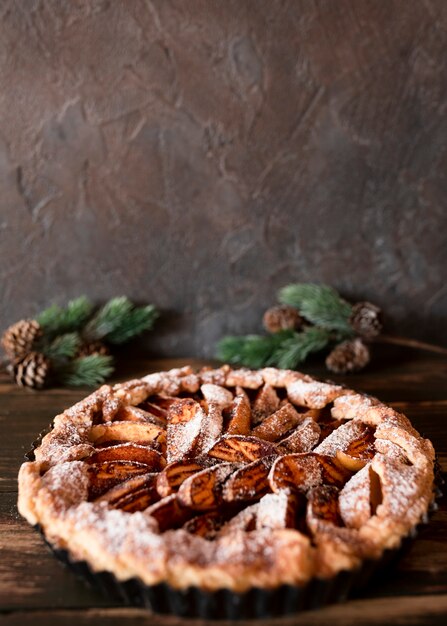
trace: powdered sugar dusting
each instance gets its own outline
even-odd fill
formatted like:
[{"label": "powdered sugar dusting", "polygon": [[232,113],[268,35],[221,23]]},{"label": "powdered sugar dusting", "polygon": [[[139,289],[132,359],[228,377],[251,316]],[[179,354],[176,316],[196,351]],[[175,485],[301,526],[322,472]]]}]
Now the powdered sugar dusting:
[{"label": "powdered sugar dusting", "polygon": [[239,386],[250,389],[258,389],[263,383],[263,379],[260,373],[256,371],[240,368],[242,369],[232,370],[228,371],[226,377],[225,381],[226,385],[232,387]]},{"label": "powdered sugar dusting", "polygon": [[89,428],[65,421],[61,423],[43,438],[41,445],[35,451],[36,460],[41,463],[46,467],[67,461],[80,459],[86,457],[93,449],[91,445],[88,441],[88,436]]},{"label": "powdered sugar dusting", "polygon": [[372,462],[372,468],[379,474],[381,481],[383,497],[383,502],[382,506],[383,512],[397,520],[402,520],[406,518],[408,511],[425,490],[424,472],[417,467],[405,465],[382,455],[378,454]]},{"label": "powdered sugar dusting", "polygon": [[216,405],[222,409],[230,406],[233,400],[233,394],[227,389],[221,386],[213,384],[208,383],[201,386],[201,391],[206,401],[212,403]]},{"label": "powdered sugar dusting", "polygon": [[381,404],[377,399],[369,396],[365,396],[361,394],[352,394],[350,395],[345,395],[337,397],[334,401],[334,405],[331,411],[332,417],[335,419],[362,419],[367,410],[374,406]]},{"label": "powdered sugar dusting", "polygon": [[290,400],[297,405],[317,409],[323,408],[339,396],[349,393],[349,391],[339,386],[317,381],[296,380],[287,386],[287,393]]},{"label": "powdered sugar dusting", "polygon": [[[290,572],[291,562],[287,563],[287,544],[301,550],[305,542],[296,528],[297,503],[305,502],[305,494],[315,487],[331,490],[347,528],[341,528],[340,518],[315,520],[316,550],[322,550],[329,539],[343,551],[363,551],[358,531],[371,520],[371,476],[381,478],[383,501],[377,509],[376,518],[393,519],[402,524],[406,520],[417,520],[429,500],[431,490],[432,448],[410,425],[407,419],[374,399],[353,393],[337,385],[317,381],[296,372],[266,368],[261,372],[223,367],[216,370],[204,369],[198,376],[188,367],[155,374],[110,388],[106,386],[56,419],[55,428],[36,451],[36,461],[42,473],[53,464],[40,480],[61,524],[68,518],[73,525],[73,536],[87,537],[94,557],[100,550],[134,565],[133,576],[151,570],[168,581],[185,566],[204,567],[223,565],[229,576],[244,576],[251,567],[258,577],[267,576],[270,567],[282,567]],[[163,414],[162,427],[167,412],[167,454],[162,439],[158,448],[168,461],[199,458],[203,469],[184,481],[179,491],[171,496],[187,515],[218,516],[220,521],[227,520],[213,537],[204,538],[176,527],[175,522],[161,533],[150,514],[112,509],[106,501],[86,502],[89,491],[88,467],[94,472],[104,472],[98,478],[99,487],[113,476],[114,465],[93,468],[77,459],[85,458],[94,448],[88,438],[92,422],[117,419],[148,421],[148,413],[134,406],[150,396],[148,401]],[[207,451],[217,442],[229,436],[223,422],[233,426],[239,437],[256,443],[254,457],[240,458],[241,463],[224,462],[218,457],[210,461]],[[356,466],[337,472],[337,450],[358,453],[357,459],[370,459],[361,454],[376,455],[369,465],[355,473]],[[296,411],[278,389],[285,386],[290,401],[298,406],[312,408],[322,425]],[[353,420],[344,424],[326,421],[328,411],[320,411],[333,401],[332,417]],[[189,502],[185,494],[193,481],[211,496],[193,491]],[[179,404],[195,405],[195,412],[171,412]],[[231,498],[231,481],[237,476],[242,480],[237,485],[237,497]],[[240,408],[239,403],[247,413],[235,421],[230,409]],[[328,423],[336,428],[318,445]],[[337,488],[322,485],[338,478],[339,473],[342,477]],[[368,447],[376,424],[376,449]],[[111,447],[116,442],[105,439],[96,445]],[[232,461],[232,449],[229,445],[223,458]],[[143,443],[132,439],[124,450]],[[160,502],[154,484],[154,498],[150,504]],[[211,480],[200,482],[203,474]],[[249,472],[265,465],[265,470]],[[243,388],[259,391],[244,393]]]},{"label": "powdered sugar dusting", "polygon": [[337,450],[346,451],[353,442],[360,441],[366,438],[371,439],[371,444],[367,446],[369,451],[373,454],[374,448],[372,441],[372,428],[359,421],[355,420],[343,424],[331,433],[313,450],[317,453],[331,456],[335,456]]},{"label": "powdered sugar dusting", "polygon": [[288,385],[297,380],[312,380],[308,376],[292,370],[279,370],[275,368],[267,367],[260,370],[262,376],[265,383],[270,386],[282,388]]},{"label": "powdered sugar dusting", "polygon": [[218,534],[218,536],[223,536],[238,531],[247,531],[255,527],[256,516],[259,507],[259,503],[257,503],[247,507],[241,511],[226,523],[221,529]]},{"label": "powdered sugar dusting", "polygon": [[260,499],[257,515],[256,528],[259,529],[265,528],[276,529],[281,529],[286,528],[289,524],[290,518],[293,513],[291,510],[292,505],[291,501],[292,495],[285,491],[281,491],[277,493],[267,494]]},{"label": "powdered sugar dusting", "polygon": [[167,458],[168,462],[179,460],[191,454],[198,442],[200,437],[205,414],[202,408],[198,407],[194,416],[189,421],[178,423],[168,423],[167,432]]},{"label": "powdered sugar dusting", "polygon": [[368,521],[371,515],[371,503],[370,505],[371,493],[370,466],[367,465],[351,478],[346,484],[340,492],[339,501],[340,514],[345,524],[350,527],[359,528]]},{"label": "powdered sugar dusting", "polygon": [[88,477],[86,465],[80,461],[74,461],[72,462],[63,462],[50,468],[43,477],[42,482],[47,489],[52,493],[59,505],[65,509],[81,503],[87,498],[88,488]]},{"label": "powdered sugar dusting", "polygon": [[74,523],[75,530],[80,531],[85,531],[93,533],[96,541],[107,547],[108,552],[115,554],[120,552],[129,532],[129,525],[132,515],[119,510],[108,509],[106,503],[87,503],[85,502],[71,513],[71,518]]},{"label": "powdered sugar dusting", "polygon": [[288,437],[279,441],[279,450],[288,453],[301,453],[311,451],[318,443],[321,430],[318,424],[310,417],[304,420]]}]

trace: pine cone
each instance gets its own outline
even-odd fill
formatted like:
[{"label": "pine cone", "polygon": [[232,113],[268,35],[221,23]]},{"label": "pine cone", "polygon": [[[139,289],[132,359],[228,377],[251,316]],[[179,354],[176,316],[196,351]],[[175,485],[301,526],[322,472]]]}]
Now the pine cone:
[{"label": "pine cone", "polygon": [[326,359],[326,365],[329,370],[335,373],[342,374],[361,370],[370,362],[370,353],[369,349],[360,338],[355,338],[357,339],[344,341],[337,345],[331,352]]},{"label": "pine cone", "polygon": [[369,340],[379,335],[382,329],[381,313],[381,309],[372,303],[366,302],[359,302],[353,306],[350,318],[350,323],[355,332],[363,338]]},{"label": "pine cone", "polygon": [[303,321],[296,308],[288,305],[279,305],[270,308],[264,313],[263,320],[263,325],[266,330],[271,333],[275,333],[282,330],[289,330],[301,328]]},{"label": "pine cone", "polygon": [[50,369],[50,360],[41,353],[35,352],[31,352],[22,358],[17,360],[7,368],[12,375],[17,385],[22,386],[39,389],[42,388],[47,381]]},{"label": "pine cone", "polygon": [[21,320],[9,327],[3,334],[1,343],[6,354],[10,360],[15,360],[30,352],[35,341],[42,335],[42,331],[38,322],[34,320]]},{"label": "pine cone", "polygon": [[76,355],[76,359],[77,358],[94,355],[108,355],[110,352],[107,346],[100,341],[91,341],[93,342],[88,342],[81,345]]}]

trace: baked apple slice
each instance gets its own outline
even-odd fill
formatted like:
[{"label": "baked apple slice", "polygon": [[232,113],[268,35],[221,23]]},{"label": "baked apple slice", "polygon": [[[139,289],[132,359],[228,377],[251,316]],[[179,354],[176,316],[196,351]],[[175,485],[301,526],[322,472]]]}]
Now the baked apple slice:
[{"label": "baked apple slice", "polygon": [[218,440],[207,453],[210,457],[234,463],[251,462],[262,457],[277,454],[277,450],[275,446],[270,443],[252,436],[234,435],[226,435]]},{"label": "baked apple slice", "polygon": [[373,458],[375,453],[374,444],[374,438],[373,434],[369,433],[363,437],[352,442],[348,446],[345,450],[337,450],[336,455],[338,462],[351,472],[355,472],[361,469]]},{"label": "baked apple slice", "polygon": [[357,472],[364,467],[368,462],[367,460],[359,458],[353,457],[344,452],[340,450],[337,450],[336,455],[337,463],[349,471],[353,473]]},{"label": "baked apple slice", "polygon": [[156,395],[152,396],[148,399],[151,403],[151,404],[156,406],[167,411],[168,411],[171,406],[180,400],[177,396],[173,396],[161,394]]},{"label": "baked apple slice", "polygon": [[216,405],[221,409],[228,407],[232,404],[233,400],[233,396],[232,392],[225,388],[221,386],[214,384],[210,383],[202,384],[201,389],[202,394],[207,404],[212,403]]},{"label": "baked apple slice", "polygon": [[308,417],[300,424],[296,428],[289,436],[283,439],[278,442],[278,448],[280,452],[285,454],[310,452],[318,443],[320,436],[320,426],[316,423],[312,417]]},{"label": "baked apple slice", "polygon": [[153,471],[160,470],[165,467],[166,463],[165,459],[161,453],[149,447],[131,443],[126,443],[98,449],[89,456],[86,460],[88,464],[122,460],[123,461],[133,461],[145,464],[148,468],[148,471]]},{"label": "baked apple slice", "polygon": [[246,465],[235,471],[225,483],[222,491],[223,499],[227,502],[249,501],[258,499],[270,490],[268,478],[270,469],[276,457],[274,456],[264,457]]},{"label": "baked apple slice", "polygon": [[170,407],[168,418],[167,437],[167,456],[169,462],[200,455],[210,449],[222,433],[223,416],[221,408],[216,404],[209,402],[206,412],[198,402],[191,399],[181,399]]},{"label": "baked apple slice", "polygon": [[119,501],[115,506],[115,508],[131,513],[143,511],[154,502],[154,491],[151,489],[143,487]]},{"label": "baked apple slice", "polygon": [[256,437],[273,442],[278,440],[295,427],[302,421],[301,417],[293,406],[287,402],[272,414],[264,418],[262,422],[252,430],[251,434]]},{"label": "baked apple slice", "polygon": [[152,484],[151,486],[147,485],[129,494],[116,502],[114,508],[116,508],[131,513],[143,511],[149,507],[152,503],[158,499],[158,495]]},{"label": "baked apple slice", "polygon": [[320,444],[324,443],[329,436],[338,429],[345,423],[344,420],[332,419],[324,420],[319,420],[320,431]]},{"label": "baked apple slice", "polygon": [[165,428],[166,420],[161,418],[150,412],[138,407],[129,405],[123,405],[117,412],[115,416],[115,421],[122,421],[145,422],[153,423],[162,428]]},{"label": "baked apple slice", "polygon": [[246,435],[250,432],[251,418],[251,409],[249,400],[247,395],[242,391],[235,397],[231,406],[229,419],[226,430],[229,435],[237,434],[242,435]]},{"label": "baked apple slice", "polygon": [[224,518],[218,513],[213,511],[201,515],[195,516],[183,525],[183,529],[192,534],[197,535],[210,540],[215,538],[217,534],[224,522]]},{"label": "baked apple slice", "polygon": [[197,453],[202,431],[205,415],[204,410],[199,403],[189,398],[179,400],[170,407],[168,414],[167,437],[167,461],[171,462],[184,459]]},{"label": "baked apple slice", "polygon": [[342,522],[340,515],[338,501],[339,490],[336,487],[327,485],[321,485],[310,490],[307,496],[308,500],[306,519],[309,528],[314,529],[320,520],[321,521],[340,526]]},{"label": "baked apple slice", "polygon": [[136,475],[148,473],[148,466],[142,463],[131,461],[108,461],[100,463],[93,463],[88,467],[89,481],[89,499],[95,499],[117,484],[122,482]]},{"label": "baked apple slice", "polygon": [[172,495],[165,497],[146,509],[145,514],[151,515],[157,522],[159,527],[159,531],[163,532],[167,530],[181,527],[190,519],[193,514],[190,509],[182,507],[180,504],[176,494],[172,494]]},{"label": "baked apple slice", "polygon": [[297,453],[290,454],[277,458],[272,467],[269,476],[269,481],[272,491],[277,493],[283,490],[306,492],[310,489],[320,484],[323,479],[323,468],[317,457],[312,453]]},{"label": "baked apple slice", "polygon": [[112,445],[116,443],[129,442],[145,445],[159,446],[163,447],[166,441],[166,435],[165,430],[155,424],[126,421],[94,425],[90,428],[89,438],[96,446],[105,445]]},{"label": "baked apple slice", "polygon": [[335,456],[339,464],[352,472],[360,471],[373,457],[375,453],[375,445],[374,428],[358,420],[353,420],[343,424],[336,430],[331,433],[315,450],[315,452],[331,456]]},{"label": "baked apple slice", "polygon": [[149,400],[146,400],[141,403],[137,407],[152,415],[157,419],[161,420],[165,425],[167,420],[168,410],[154,403]]},{"label": "baked apple slice", "polygon": [[182,483],[177,494],[178,500],[181,505],[196,510],[208,510],[216,508],[222,500],[222,487],[225,481],[239,466],[232,463],[223,463],[203,470],[191,476]]},{"label": "baked apple slice", "polygon": [[283,489],[289,489],[304,492],[323,483],[333,485],[340,488],[347,482],[352,475],[348,470],[339,464],[335,458],[311,452],[309,453],[298,453],[286,455],[278,458],[275,462],[272,468],[269,477],[270,486],[275,493]]},{"label": "baked apple slice", "polygon": [[188,478],[194,474],[204,469],[204,465],[193,460],[189,461],[184,461],[180,460],[169,463],[157,477],[157,490],[161,497],[165,497],[177,492],[181,484]]},{"label": "baked apple slice", "polygon": [[98,498],[97,501],[103,501],[107,502],[111,508],[120,509],[131,513],[144,510],[159,498],[155,488],[155,474],[148,473],[133,477],[117,485]]},{"label": "baked apple slice", "polygon": [[337,488],[341,488],[352,476],[352,472],[343,465],[339,463],[338,458],[320,454],[315,454],[315,456],[322,467],[323,472],[322,473],[323,483],[336,486]]},{"label": "baked apple slice", "polygon": [[222,407],[210,401],[207,405],[207,410],[203,416],[201,430],[201,434],[198,453],[206,453],[216,442],[222,434],[223,422]]},{"label": "baked apple slice", "polygon": [[252,415],[252,420],[255,425],[279,409],[280,400],[275,389],[269,385],[264,384],[257,394],[257,395],[253,404]]}]

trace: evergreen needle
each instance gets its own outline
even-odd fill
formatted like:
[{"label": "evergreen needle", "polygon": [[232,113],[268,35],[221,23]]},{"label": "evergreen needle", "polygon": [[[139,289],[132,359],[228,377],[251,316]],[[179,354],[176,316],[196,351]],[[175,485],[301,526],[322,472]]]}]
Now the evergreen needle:
[{"label": "evergreen needle", "polygon": [[78,350],[81,343],[79,335],[76,333],[66,333],[57,337],[50,343],[43,347],[41,351],[49,358],[58,360],[61,359],[73,358]]},{"label": "evergreen needle", "polygon": [[129,299],[124,296],[120,296],[112,299],[102,306],[87,324],[83,332],[84,337],[90,341],[106,339],[105,338],[110,334],[117,330],[124,320],[132,310],[133,306]]},{"label": "evergreen needle", "polygon": [[298,333],[294,333],[293,337],[284,340],[272,356],[269,363],[283,369],[294,369],[308,357],[311,353],[320,351],[325,348],[331,339],[330,332],[322,328],[310,327]]},{"label": "evergreen needle", "polygon": [[102,383],[112,374],[114,369],[113,364],[113,360],[111,356],[101,355],[88,355],[90,356],[81,357],[73,360],[62,367],[57,372],[57,376],[62,383],[69,386],[96,386]]},{"label": "evergreen needle", "polygon": [[70,301],[65,308],[60,307],[57,305],[53,305],[41,312],[37,320],[43,331],[45,337],[50,337],[79,330],[87,321],[93,310],[93,304],[84,296]]},{"label": "evergreen needle", "polygon": [[121,323],[112,332],[107,335],[107,341],[112,344],[122,344],[145,331],[150,329],[159,315],[158,312],[153,305],[148,305],[143,307],[135,307],[125,316],[121,319]]},{"label": "evergreen needle", "polygon": [[272,335],[260,336],[262,335],[233,336],[223,338],[218,344],[217,349],[217,356],[220,360],[237,365],[242,365],[253,368],[258,368],[267,364],[283,342],[294,335],[294,331],[281,331]]},{"label": "evergreen needle", "polygon": [[339,331],[349,336],[353,336],[353,331],[349,323],[349,319],[352,311],[352,307],[349,303],[342,299],[336,291],[327,285],[309,284],[291,284],[281,289],[278,295],[280,302],[297,308],[300,314],[307,320],[316,326],[335,331]]}]

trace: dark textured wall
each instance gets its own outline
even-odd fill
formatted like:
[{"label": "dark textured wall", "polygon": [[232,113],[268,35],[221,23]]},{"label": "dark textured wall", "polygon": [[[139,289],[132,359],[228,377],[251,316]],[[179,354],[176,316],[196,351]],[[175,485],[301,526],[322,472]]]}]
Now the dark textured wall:
[{"label": "dark textured wall", "polygon": [[152,301],[169,312],[154,348],[168,354],[212,354],[214,343],[223,333],[257,330],[262,309],[274,300],[275,290],[289,281],[327,281],[352,298],[369,298],[386,308],[391,329],[429,340],[447,341],[446,231],[447,101],[447,2],[443,0],[176,0],[17,0],[0,2],[0,231],[1,327],[56,301],[60,303],[83,292],[98,300],[122,293],[141,301]]}]

